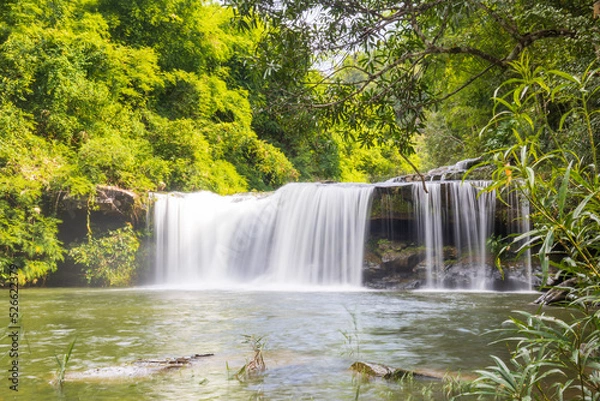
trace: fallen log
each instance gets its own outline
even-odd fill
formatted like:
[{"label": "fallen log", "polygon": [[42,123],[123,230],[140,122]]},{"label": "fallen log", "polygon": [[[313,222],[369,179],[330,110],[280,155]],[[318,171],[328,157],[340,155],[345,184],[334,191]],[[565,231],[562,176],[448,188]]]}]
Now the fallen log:
[{"label": "fallen log", "polygon": [[574,299],[572,293],[576,287],[578,282],[578,278],[574,277],[561,282],[550,289],[535,300],[534,304],[546,305],[557,304],[561,302],[568,301]]},{"label": "fallen log", "polygon": [[184,366],[189,365],[194,361],[203,358],[214,356],[211,352],[207,354],[195,354],[191,356],[187,357],[170,358],[162,359],[140,359],[133,362],[133,364],[140,366],[155,366],[176,367],[180,367]]},{"label": "fallen log", "polygon": [[474,380],[476,376],[454,372],[447,372],[425,369],[420,369],[410,370],[399,368],[393,368],[385,365],[365,362],[355,362],[350,367],[350,369],[365,376],[373,378],[378,377],[388,380],[399,380],[406,377],[411,377],[432,380],[442,380],[446,378],[449,378],[468,381]]}]

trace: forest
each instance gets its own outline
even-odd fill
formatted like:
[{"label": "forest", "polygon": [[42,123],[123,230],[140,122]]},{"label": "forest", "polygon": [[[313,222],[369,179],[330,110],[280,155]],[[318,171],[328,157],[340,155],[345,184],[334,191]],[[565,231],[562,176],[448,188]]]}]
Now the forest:
[{"label": "forest", "polygon": [[[537,169],[551,175],[552,166],[542,166],[542,156],[558,151],[571,153],[581,166],[595,165],[598,136],[597,102],[598,10],[587,1],[421,1],[409,4],[384,1],[318,2],[233,0],[223,3],[185,0],[140,0],[128,2],[113,0],[7,0],[0,5],[1,144],[0,151],[0,263],[17,263],[21,283],[36,284],[68,259],[83,267],[89,281],[101,285],[126,285],[135,282],[135,253],[144,234],[137,226],[108,231],[87,222],[85,241],[65,243],[59,239],[61,200],[71,199],[93,212],[99,185],[132,191],[143,199],[148,192],[209,190],[221,194],[272,190],[292,181],[338,181],[371,182],[483,155],[486,160],[495,160],[500,172],[521,168],[533,180],[531,167],[511,164],[510,147],[527,145]],[[101,257],[112,249],[124,257],[119,264]],[[121,272],[110,271],[115,264],[125,266]]]}]

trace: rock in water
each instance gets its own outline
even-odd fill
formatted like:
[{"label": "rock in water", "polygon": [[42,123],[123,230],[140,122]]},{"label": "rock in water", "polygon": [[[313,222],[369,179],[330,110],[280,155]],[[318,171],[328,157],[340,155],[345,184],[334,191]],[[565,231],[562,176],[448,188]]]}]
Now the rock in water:
[{"label": "rock in water", "polygon": [[371,377],[385,377],[385,376],[393,373],[394,371],[393,369],[387,366],[379,364],[363,362],[354,362],[350,367],[350,369],[358,373]]}]

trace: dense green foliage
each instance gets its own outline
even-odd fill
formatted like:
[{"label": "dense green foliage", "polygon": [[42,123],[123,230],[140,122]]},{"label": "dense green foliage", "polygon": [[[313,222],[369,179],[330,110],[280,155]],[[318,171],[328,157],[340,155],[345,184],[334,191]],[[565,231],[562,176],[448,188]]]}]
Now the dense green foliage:
[{"label": "dense green foliage", "polygon": [[597,400],[600,396],[600,354],[600,314],[597,309],[600,298],[600,257],[598,236],[600,232],[600,181],[597,162],[597,128],[600,121],[600,71],[592,65],[579,76],[562,71],[530,66],[527,56],[518,61],[511,64],[516,76],[504,83],[495,97],[496,113],[489,125],[490,130],[501,125],[512,134],[515,145],[492,152],[495,165],[494,183],[490,188],[504,193],[516,191],[528,201],[531,211],[532,230],[516,238],[512,246],[519,244],[521,251],[530,249],[540,257],[543,273],[542,283],[546,283],[549,275],[569,281],[570,285],[559,283],[568,292],[566,306],[572,313],[566,320],[548,316],[541,312],[511,319],[502,339],[515,345],[508,365],[496,357],[494,366],[482,371],[473,388],[473,393],[502,400]]},{"label": "dense green foliage", "polygon": [[[600,229],[600,179],[598,173],[596,127],[600,122],[600,71],[591,67],[580,76],[571,75],[558,70],[545,70],[539,67],[532,69],[526,58],[512,64],[519,77],[507,81],[501,89],[507,88],[507,92],[496,97],[497,113],[489,126],[506,125],[514,135],[515,145],[492,152],[496,170],[494,174],[495,183],[489,188],[502,192],[517,191],[528,201],[531,209],[532,231],[523,235],[519,240],[528,239],[523,246],[538,249],[545,280],[551,267],[558,269],[564,275],[577,277],[584,287],[600,284],[598,233]],[[560,110],[551,114],[544,111],[550,107]],[[549,138],[544,143],[540,138]]]},{"label": "dense green foliage", "polygon": [[[303,80],[304,85],[286,87],[289,96],[279,98],[287,107],[314,110],[327,117],[322,123],[345,125],[344,135],[357,138],[364,144],[393,142],[394,146],[407,155],[416,150],[427,153],[427,166],[434,166],[478,155],[488,149],[510,144],[511,136],[500,130],[478,137],[479,130],[489,120],[492,106],[491,93],[512,74],[508,66],[527,49],[535,64],[560,69],[569,73],[581,73],[595,57],[599,32],[589,2],[581,0],[568,2],[552,0],[538,1],[454,0],[450,1],[424,0],[409,2],[386,1],[286,0],[275,2],[264,0],[230,0],[240,21],[246,25],[255,20],[263,21],[271,28],[265,40],[270,51],[263,53],[268,72]],[[303,68],[314,73],[303,76],[296,71]],[[420,133],[425,136],[418,144],[416,139]]]},{"label": "dense green foliage", "polygon": [[[139,192],[162,190],[209,190],[222,194],[256,190],[271,190],[296,179],[343,179],[364,180],[397,174],[405,167],[387,158],[388,149],[366,151],[343,143],[335,133],[320,126],[314,112],[294,113],[290,110],[272,109],[268,106],[286,93],[273,88],[299,85],[283,76],[265,74],[255,56],[263,29],[259,26],[242,30],[233,20],[233,11],[216,3],[181,0],[146,0],[131,2],[108,0],[15,0],[2,3],[0,17],[0,248],[0,263],[6,267],[10,261],[19,265],[21,282],[33,282],[56,269],[66,250],[57,237],[62,197],[81,200],[84,205],[94,195],[96,185],[111,185]],[[106,233],[95,232],[89,246],[96,245]],[[116,282],[103,273],[98,273],[108,283]],[[295,75],[304,76],[300,68]]]},{"label": "dense green foliage", "polygon": [[[209,190],[222,194],[254,190],[272,190],[292,180],[374,181],[403,173],[415,167],[431,167],[515,143],[512,122],[502,120],[482,131],[494,106],[489,95],[514,72],[510,67],[526,50],[532,65],[580,76],[595,57],[598,30],[587,1],[448,1],[426,0],[410,3],[379,1],[290,1],[234,0],[229,8],[217,2],[180,0],[143,0],[128,2],[113,0],[10,0],[0,3],[0,264],[18,263],[21,282],[34,282],[57,268],[68,250],[59,240],[61,201],[66,196],[91,206],[97,185],[110,185],[140,192],[163,190]],[[571,115],[565,119],[571,134],[559,136],[538,135],[540,150],[549,151],[564,143],[580,156],[589,156],[588,144],[600,141]],[[548,121],[555,112],[565,113],[571,104],[563,98],[543,104]],[[90,245],[109,234],[98,229],[89,240]]]},{"label": "dense green foliage", "polygon": [[278,0],[229,0],[230,9],[216,2],[181,0],[7,0],[0,3],[0,265],[18,264],[20,283],[35,283],[57,268],[66,255],[83,267],[87,280],[94,285],[130,285],[135,278],[139,235],[131,226],[105,232],[91,232],[88,213],[88,238],[65,247],[59,239],[61,201],[65,196],[92,207],[97,185],[110,185],[140,192],[163,190],[209,190],[222,194],[254,190],[271,190],[293,180],[374,181],[417,167],[432,167],[485,153],[496,168],[490,190],[517,191],[530,203],[532,230],[514,241],[539,255],[544,275],[574,279],[570,319],[562,320],[539,314],[512,319],[509,340],[517,343],[508,364],[498,359],[473,385],[474,393],[499,399],[531,400],[564,399],[596,400],[600,398],[600,316],[597,310],[600,297],[600,187],[598,156],[600,137],[599,20],[593,17],[590,1],[533,0],[423,0],[408,2],[377,0]]},{"label": "dense green foliage", "polygon": [[72,247],[69,251],[69,256],[74,259],[76,263],[83,265],[85,268],[85,275],[88,282],[92,284],[104,286],[124,286],[131,285],[134,278],[135,280],[136,260],[136,254],[139,247],[140,243],[132,227],[129,225],[123,228],[108,232],[103,238],[92,238],[87,242]]}]

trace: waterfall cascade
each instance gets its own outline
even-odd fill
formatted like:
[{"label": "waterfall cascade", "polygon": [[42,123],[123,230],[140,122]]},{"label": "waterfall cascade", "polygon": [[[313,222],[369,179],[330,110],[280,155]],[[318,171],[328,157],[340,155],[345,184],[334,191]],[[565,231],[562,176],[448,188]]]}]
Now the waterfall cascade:
[{"label": "waterfall cascade", "polygon": [[178,194],[156,195],[154,218],[156,241],[156,282],[169,284],[216,285],[227,283],[245,283],[255,281],[279,284],[312,285],[334,285],[361,286],[363,249],[373,186],[362,185],[289,184],[269,196],[256,197],[251,195],[223,197],[207,192],[184,195]]},{"label": "waterfall cascade", "polygon": [[[182,286],[219,286],[237,283],[292,285],[360,286],[363,280],[363,257],[365,241],[368,235],[372,197],[376,186],[351,184],[289,184],[269,195],[239,195],[222,197],[209,192],[186,194],[155,194],[154,223],[156,243],[155,283]],[[494,232],[496,197],[494,192],[479,192],[489,183],[485,181],[438,181],[426,183],[427,192],[421,183],[386,184],[382,187],[403,187],[408,206],[406,213],[410,223],[398,228],[392,223],[394,202],[390,197],[381,196],[381,218],[390,238],[399,235],[410,238],[416,247],[424,248],[425,279],[423,285],[428,288],[445,288],[444,271],[448,264],[446,252],[449,246],[453,249],[453,265],[464,264],[471,273],[468,289],[485,290],[490,268],[488,241]],[[524,232],[527,228],[527,207],[514,198],[509,212],[510,232]],[[528,264],[528,275],[531,280],[531,268]]]},{"label": "waterfall cascade", "polygon": [[[482,188],[490,184],[485,181],[438,181],[426,183],[426,188],[420,185],[413,185],[413,195],[416,206],[416,216],[418,237],[421,243],[426,249],[427,280],[426,286],[430,288],[444,288],[441,278],[444,266],[444,246],[450,245],[456,249],[455,259],[460,263],[484,266],[488,255],[487,246],[487,241],[493,233],[496,201],[496,192],[481,192]],[[486,285],[485,269],[477,269],[471,278],[471,289],[484,290]]]}]

